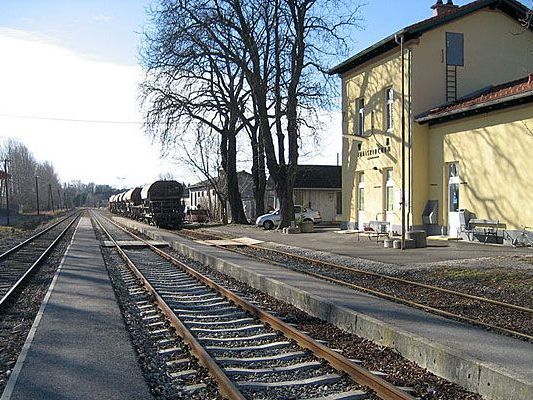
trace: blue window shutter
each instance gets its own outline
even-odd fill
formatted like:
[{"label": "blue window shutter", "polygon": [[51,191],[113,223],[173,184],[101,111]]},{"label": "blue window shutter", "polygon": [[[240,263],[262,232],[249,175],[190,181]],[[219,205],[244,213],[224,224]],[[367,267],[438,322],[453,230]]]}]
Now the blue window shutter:
[{"label": "blue window shutter", "polygon": [[464,66],[464,35],[461,33],[454,33],[446,32],[446,61],[447,65],[456,66]]}]

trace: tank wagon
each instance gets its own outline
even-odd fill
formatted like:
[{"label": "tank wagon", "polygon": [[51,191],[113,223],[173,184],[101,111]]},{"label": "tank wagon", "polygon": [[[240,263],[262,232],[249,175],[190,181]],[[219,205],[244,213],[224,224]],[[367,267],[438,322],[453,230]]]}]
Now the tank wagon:
[{"label": "tank wagon", "polygon": [[183,185],[176,181],[156,181],[142,187],[136,187],[129,190],[110,197],[109,202],[109,210],[113,213],[130,218],[145,222],[159,227],[168,228],[175,228],[182,225],[184,208],[181,202],[181,198],[183,193]]}]

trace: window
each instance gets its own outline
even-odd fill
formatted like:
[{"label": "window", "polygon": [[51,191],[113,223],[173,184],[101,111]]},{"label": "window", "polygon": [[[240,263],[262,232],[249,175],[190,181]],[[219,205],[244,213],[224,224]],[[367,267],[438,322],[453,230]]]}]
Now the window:
[{"label": "window", "polygon": [[342,192],[336,192],[336,213],[337,215],[341,215],[342,213]]},{"label": "window", "polygon": [[357,117],[356,134],[359,136],[363,136],[365,129],[364,124],[365,116],[364,107],[365,105],[364,98],[360,98],[356,100],[357,112]]},{"label": "window", "polygon": [[393,211],[394,209],[394,187],[392,174],[393,170],[392,169],[389,169],[385,170],[385,210],[388,211]]},{"label": "window", "polygon": [[392,87],[385,89],[385,127],[387,132],[389,132],[393,130],[393,114],[394,96],[394,92]]},{"label": "window", "polygon": [[358,210],[363,212],[364,208],[364,173],[360,173],[359,175],[358,192],[357,201],[358,199]]},{"label": "window", "polygon": [[464,35],[461,33],[456,33],[446,32],[446,64],[450,66],[464,66]]}]

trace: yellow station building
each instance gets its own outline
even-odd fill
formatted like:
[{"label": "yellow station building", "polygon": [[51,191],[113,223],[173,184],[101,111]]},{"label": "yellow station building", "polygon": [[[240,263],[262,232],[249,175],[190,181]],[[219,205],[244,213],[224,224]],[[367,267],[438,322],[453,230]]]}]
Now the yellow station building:
[{"label": "yellow station building", "polygon": [[[445,4],[439,0],[433,6],[433,17],[405,28],[336,66],[330,72],[342,77],[343,152],[342,175],[343,223],[345,228],[362,229],[375,223],[393,232],[399,232],[401,228],[402,192],[405,198],[405,220],[409,229],[425,229],[429,234],[466,235],[469,217],[474,221],[497,222],[506,238],[516,235],[525,226],[533,227],[533,31],[523,23],[528,8],[515,0],[479,0],[458,8],[451,0]],[[405,156],[405,192],[402,191],[402,142]]]}]

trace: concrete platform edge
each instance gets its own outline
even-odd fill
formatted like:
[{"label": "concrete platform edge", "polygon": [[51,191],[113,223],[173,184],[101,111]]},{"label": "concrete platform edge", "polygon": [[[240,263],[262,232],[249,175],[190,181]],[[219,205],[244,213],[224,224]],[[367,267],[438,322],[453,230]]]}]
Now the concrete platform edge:
[{"label": "concrete platform edge", "polygon": [[54,275],[37,314],[24,343],[22,350],[18,357],[14,368],[5,387],[0,400],[10,400],[18,379],[20,373],[23,367],[29,350],[33,341],[36,332],[47,305],[63,266],[69,250],[73,242],[81,220],[79,219],[73,234],[57,269]]},{"label": "concrete platform edge", "polygon": [[[171,242],[171,247],[197,261],[204,263],[278,299],[289,303],[316,317],[331,323],[342,329],[372,341],[383,346],[392,348],[409,360],[437,375],[460,385],[473,392],[478,393],[488,400],[533,400],[533,383],[498,366],[465,356],[450,347],[440,345],[420,336],[401,330],[374,318],[334,304],[321,297],[312,295],[282,282],[248,270],[241,266],[205,253],[179,242]],[[141,232],[155,240],[163,240],[163,237],[151,229],[142,228]]]}]

